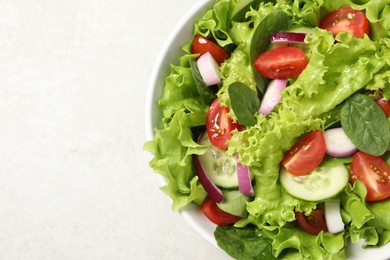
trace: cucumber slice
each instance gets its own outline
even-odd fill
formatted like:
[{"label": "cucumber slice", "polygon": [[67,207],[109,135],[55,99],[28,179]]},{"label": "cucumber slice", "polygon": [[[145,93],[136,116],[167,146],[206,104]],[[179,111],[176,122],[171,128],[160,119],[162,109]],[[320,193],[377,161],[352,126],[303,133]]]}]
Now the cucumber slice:
[{"label": "cucumber slice", "polygon": [[233,191],[223,191],[224,198],[222,202],[218,203],[217,204],[218,208],[228,213],[241,217],[245,217],[247,214],[246,206],[247,204],[246,202],[250,200],[250,197],[243,195],[240,191],[236,190],[231,190]]},{"label": "cucumber slice", "polygon": [[344,165],[339,165],[339,166],[328,168],[319,167],[308,175],[302,176],[296,176],[290,173],[283,167],[280,173],[280,177],[279,178],[282,185],[288,193],[297,198],[309,201],[322,201],[336,196],[344,190],[349,180],[349,173],[347,169]]},{"label": "cucumber slice", "polygon": [[311,34],[313,33],[313,28],[309,27],[299,26],[295,26],[297,27],[293,27],[288,30],[288,32],[302,33]]},{"label": "cucumber slice", "polygon": [[199,139],[198,143],[202,145],[206,145],[209,147],[203,155],[199,155],[198,158],[204,170],[216,186],[226,189],[238,189],[237,163],[237,159],[226,154],[224,149],[221,149],[212,145],[210,142],[207,134],[203,134]]}]

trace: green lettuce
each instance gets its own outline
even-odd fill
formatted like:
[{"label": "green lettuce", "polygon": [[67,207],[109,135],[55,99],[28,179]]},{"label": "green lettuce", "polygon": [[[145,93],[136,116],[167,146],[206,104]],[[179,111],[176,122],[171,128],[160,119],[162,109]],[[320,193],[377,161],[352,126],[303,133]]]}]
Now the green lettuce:
[{"label": "green lettuce", "polygon": [[186,54],[181,58],[180,65],[176,66],[172,65],[170,74],[166,79],[163,95],[159,102],[159,106],[163,115],[163,127],[160,129],[155,129],[155,135],[154,140],[146,142],[143,148],[154,154],[154,158],[149,163],[152,168],[166,179],[167,183],[161,188],[173,201],[172,207],[174,212],[192,202],[199,203],[208,195],[200,184],[196,175],[192,167],[192,154],[203,154],[207,148],[198,144],[194,140],[195,136],[193,129],[205,124],[206,113],[208,109],[207,98],[201,95],[197,90],[190,65],[190,60],[194,56]]},{"label": "green lettuce", "polygon": [[207,195],[205,191],[198,181],[197,177],[192,168],[192,154],[203,154],[208,147],[201,146],[193,141],[193,134],[190,127],[195,123],[195,126],[200,117],[204,119],[204,114],[196,114],[196,112],[186,113],[184,108],[176,112],[165,129],[156,130],[155,139],[146,143],[144,148],[154,154],[154,158],[150,162],[150,166],[158,173],[165,177],[167,184],[161,188],[173,201],[172,207],[174,211],[178,210],[191,202],[201,202]]},{"label": "green lettuce", "polygon": [[345,253],[344,249],[345,245],[344,236],[343,232],[337,234],[333,234],[321,232],[319,235],[315,236],[295,227],[284,227],[275,229],[279,231],[273,237],[272,246],[274,250],[274,255],[278,257],[281,255],[283,259],[345,259]]}]

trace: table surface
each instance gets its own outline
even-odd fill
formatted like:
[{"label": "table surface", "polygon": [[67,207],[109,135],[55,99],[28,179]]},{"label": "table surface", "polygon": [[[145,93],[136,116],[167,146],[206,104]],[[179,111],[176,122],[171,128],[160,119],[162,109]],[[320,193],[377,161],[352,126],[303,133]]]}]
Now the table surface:
[{"label": "table surface", "polygon": [[124,0],[44,1],[15,0],[2,2],[0,12],[0,131],[1,154],[0,159],[0,259],[229,259],[224,253],[211,245],[192,229],[178,214],[171,211],[170,202],[160,190],[159,180],[148,166],[150,155],[142,149],[146,139],[145,130],[144,108],[149,78],[154,62],[168,34],[185,13],[195,4],[197,0],[133,1]]}]

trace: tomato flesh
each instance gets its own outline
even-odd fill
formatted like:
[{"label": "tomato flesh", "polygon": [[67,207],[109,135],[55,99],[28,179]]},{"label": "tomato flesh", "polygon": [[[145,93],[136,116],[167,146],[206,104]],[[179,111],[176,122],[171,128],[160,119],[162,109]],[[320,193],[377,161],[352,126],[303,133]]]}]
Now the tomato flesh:
[{"label": "tomato flesh", "polygon": [[199,35],[196,35],[192,43],[191,50],[192,54],[199,54],[201,55],[205,53],[209,52],[218,64],[220,64],[230,57],[228,54],[222,47],[215,43]]},{"label": "tomato flesh", "polygon": [[307,134],[297,141],[289,151],[285,155],[284,159],[282,160],[282,164],[287,170],[291,174],[299,176],[306,175],[313,171],[321,162],[325,154],[326,150],[326,146],[325,139],[323,134],[320,130],[316,130]]},{"label": "tomato flesh", "polygon": [[213,102],[208,111],[206,115],[206,127],[207,133],[211,143],[215,146],[222,148],[228,148],[227,141],[231,139],[232,136],[231,131],[235,129],[241,130],[241,126],[237,123],[234,123],[232,119],[227,116],[229,112],[229,107],[221,106],[217,97]]},{"label": "tomato flesh", "polygon": [[314,209],[309,216],[307,216],[302,212],[295,212],[296,217],[298,225],[304,230],[309,233],[315,235],[319,234],[322,231],[327,232],[327,225],[326,223],[324,211],[320,209]]},{"label": "tomato flesh", "polygon": [[220,225],[230,225],[235,223],[242,218],[239,217],[221,210],[221,209],[218,208],[217,204],[208,197],[207,197],[202,204],[201,208],[204,215],[211,221],[215,224]]},{"label": "tomato flesh", "polygon": [[352,184],[359,180],[363,182],[367,189],[366,201],[377,201],[385,199],[390,197],[390,168],[387,164],[381,157],[372,155],[359,151],[353,157],[351,165],[351,177],[350,179]]},{"label": "tomato flesh", "polygon": [[269,50],[261,54],[255,59],[254,64],[255,69],[262,75],[267,78],[276,79],[286,79],[296,77],[298,77],[307,65],[307,61],[304,52],[300,48],[296,47],[288,47],[280,47]]},{"label": "tomato flesh", "polygon": [[333,12],[329,14],[321,20],[319,27],[327,30],[331,31],[335,38],[338,33],[343,32],[347,32],[351,33],[354,37],[359,38],[363,38],[365,33],[368,35],[370,30],[369,27],[369,23],[366,17],[364,12],[359,10],[355,10],[349,7],[344,7]]}]

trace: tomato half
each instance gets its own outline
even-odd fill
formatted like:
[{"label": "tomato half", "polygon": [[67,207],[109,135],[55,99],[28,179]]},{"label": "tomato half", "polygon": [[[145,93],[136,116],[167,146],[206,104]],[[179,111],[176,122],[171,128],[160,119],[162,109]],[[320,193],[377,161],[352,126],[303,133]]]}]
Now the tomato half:
[{"label": "tomato half", "polygon": [[215,202],[213,201],[208,197],[207,197],[202,204],[201,208],[205,216],[211,221],[215,224],[220,225],[229,225],[233,224],[242,218],[239,217],[226,212],[219,209]]},{"label": "tomato half", "polygon": [[386,117],[389,117],[390,115],[390,99],[386,101],[383,97],[381,97],[375,100],[375,101],[380,108],[381,108],[384,113],[385,113]]},{"label": "tomato half", "polygon": [[321,162],[325,154],[326,150],[326,146],[325,139],[323,134],[320,130],[316,130],[309,133],[304,136],[294,144],[292,148],[286,153],[284,159],[282,160],[282,164],[291,174],[299,176],[306,175],[313,171]]},{"label": "tomato half", "polygon": [[201,55],[208,52],[212,55],[216,62],[219,64],[223,63],[225,60],[229,58],[228,54],[222,47],[215,43],[199,35],[196,35],[192,43],[191,50],[192,54],[196,54],[198,53]]},{"label": "tomato half", "polygon": [[218,98],[213,101],[206,115],[206,129],[211,143],[216,146],[220,148],[228,148],[227,141],[231,139],[232,136],[231,131],[235,129],[241,130],[241,128],[239,124],[232,121],[233,120],[226,115],[229,113],[229,108],[224,106],[220,106],[219,100]]},{"label": "tomato half", "polygon": [[277,48],[271,49],[261,54],[256,58],[254,62],[254,66],[259,73],[265,77],[273,79],[285,79],[294,77],[298,77],[307,65],[305,54],[300,48],[296,47],[281,47]]},{"label": "tomato half", "polygon": [[377,201],[385,199],[390,197],[390,168],[387,164],[381,157],[372,155],[359,151],[353,157],[351,165],[351,183],[354,183],[357,179],[363,182],[367,189],[366,201]]},{"label": "tomato half", "polygon": [[360,10],[355,10],[349,7],[344,7],[329,14],[321,20],[319,27],[327,30],[331,31],[334,36],[341,32],[347,32],[351,33],[354,37],[359,38],[363,38],[364,34],[369,35],[369,23],[366,17],[364,12]]},{"label": "tomato half", "polygon": [[302,212],[295,212],[296,217],[298,225],[304,230],[309,233],[315,235],[319,234],[322,231],[327,232],[327,225],[326,223],[324,211],[320,209],[314,209],[309,216],[307,216]]}]

